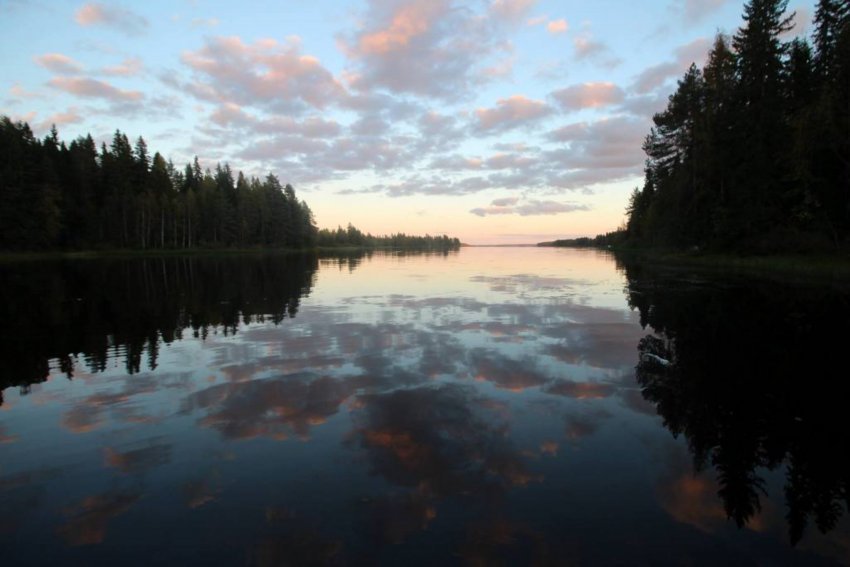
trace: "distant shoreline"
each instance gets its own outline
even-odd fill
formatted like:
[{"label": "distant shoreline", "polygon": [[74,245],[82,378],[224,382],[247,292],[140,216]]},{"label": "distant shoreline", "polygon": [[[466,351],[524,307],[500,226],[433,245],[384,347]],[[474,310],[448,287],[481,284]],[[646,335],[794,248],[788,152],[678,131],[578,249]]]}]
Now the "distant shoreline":
[{"label": "distant shoreline", "polygon": [[305,248],[212,248],[166,249],[120,249],[57,251],[10,251],[0,252],[0,262],[33,261],[55,259],[88,259],[111,258],[145,258],[195,256],[226,256],[280,254],[345,254],[365,252],[423,252],[440,253],[457,251],[457,248],[421,248],[350,246],[328,247],[317,246]]}]

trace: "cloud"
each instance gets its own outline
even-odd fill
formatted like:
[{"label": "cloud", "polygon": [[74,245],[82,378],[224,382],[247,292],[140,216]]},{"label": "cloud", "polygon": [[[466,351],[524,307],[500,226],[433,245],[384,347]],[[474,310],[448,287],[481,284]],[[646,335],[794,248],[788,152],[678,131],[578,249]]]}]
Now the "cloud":
[{"label": "cloud", "polygon": [[390,92],[446,101],[462,100],[473,95],[476,86],[493,79],[493,69],[499,69],[501,65],[493,65],[493,58],[504,59],[504,53],[512,51],[505,32],[515,23],[510,14],[523,14],[532,3],[522,0],[507,0],[494,2],[482,13],[477,6],[455,0],[369,0],[361,21],[368,22],[354,34],[341,37],[339,43],[349,62],[346,74],[348,84],[357,91],[368,92],[384,89]]},{"label": "cloud", "polygon": [[613,105],[622,102],[625,96],[624,91],[614,84],[609,82],[592,82],[572,86],[552,92],[552,97],[556,99],[563,109],[567,111],[572,111],[590,108],[598,108]]},{"label": "cloud", "polygon": [[299,38],[289,38],[283,45],[272,39],[259,40],[248,45],[238,36],[207,38],[204,46],[200,50],[184,52],[181,58],[183,63],[194,71],[195,80],[187,84],[172,83],[176,88],[185,89],[198,98],[212,102],[251,105],[282,113],[300,112],[308,108],[324,109],[330,105],[338,103],[347,96],[344,88],[322,64],[313,56],[301,54]]},{"label": "cloud", "polygon": [[18,99],[34,99],[43,98],[44,95],[39,93],[27,90],[18,83],[14,83],[9,89],[9,93],[14,97]]},{"label": "cloud", "polygon": [[79,25],[84,26],[102,25],[115,28],[131,35],[138,35],[146,31],[149,25],[148,19],[128,9],[117,6],[108,6],[98,3],[87,3],[77,10],[74,19]]},{"label": "cloud", "polygon": [[546,28],[548,32],[555,35],[562,34],[567,32],[569,28],[567,21],[563,19],[548,21]]},{"label": "cloud", "polygon": [[521,20],[536,3],[536,0],[494,0],[491,4],[490,8],[492,13],[496,16],[512,22]]},{"label": "cloud", "polygon": [[[630,179],[639,175],[644,159],[642,143],[650,125],[644,118],[622,115],[603,120],[574,123],[549,132],[544,139],[557,143],[558,147],[543,149],[532,146],[509,144],[496,144],[503,151],[489,156],[465,155],[454,153],[431,159],[423,170],[400,179],[365,187],[345,189],[345,194],[370,193],[382,193],[392,197],[416,195],[466,195],[486,190],[500,189],[532,191],[537,190],[551,194],[567,190],[582,190],[589,193],[588,187],[596,184]],[[541,201],[533,206],[529,202],[510,210],[491,210],[487,207],[473,208],[474,214],[553,214],[568,211],[564,204]],[[416,152],[396,151],[391,163],[400,167],[408,166],[422,156]],[[474,172],[478,174],[459,178],[461,172]],[[370,159],[369,152],[365,151],[362,159]]]},{"label": "cloud", "polygon": [[35,62],[41,66],[55,73],[62,74],[71,75],[80,73],[83,69],[82,65],[70,57],[60,53],[48,53],[34,58]]},{"label": "cloud", "polygon": [[272,134],[310,138],[332,138],[338,135],[341,130],[340,124],[333,120],[328,120],[318,116],[310,116],[300,120],[287,116],[256,116],[245,111],[238,105],[234,103],[226,103],[219,106],[210,116],[212,122],[224,128],[235,128],[260,134]]},{"label": "cloud", "polygon": [[516,60],[516,56],[510,56],[496,62],[492,65],[481,70],[481,76],[491,79],[510,77],[513,71],[513,67]]},{"label": "cloud", "polygon": [[439,152],[445,151],[458,146],[465,136],[461,126],[456,118],[450,115],[446,115],[432,110],[422,113],[415,125],[423,141],[429,144],[431,150]]},{"label": "cloud", "polygon": [[132,102],[139,101],[145,97],[140,91],[127,91],[119,89],[105,82],[89,78],[75,77],[55,77],[49,81],[49,85],[80,97],[99,98],[115,102]]},{"label": "cloud", "polygon": [[493,200],[491,204],[494,206],[508,206],[515,205],[519,199],[516,197],[508,197],[506,198],[502,198]]},{"label": "cloud", "polygon": [[495,107],[491,108],[480,108],[475,111],[477,119],[476,129],[482,132],[501,132],[522,126],[530,125],[551,113],[552,109],[544,102],[528,98],[522,95],[514,95],[505,99],[499,99]]},{"label": "cloud", "polygon": [[70,124],[79,123],[83,121],[83,117],[78,113],[78,109],[75,107],[71,107],[65,112],[58,112],[48,117],[35,126],[36,130],[45,131],[54,125],[58,127]]},{"label": "cloud", "polygon": [[141,59],[132,57],[124,59],[122,63],[118,65],[106,67],[102,70],[102,73],[111,76],[133,76],[138,74],[144,66]]},{"label": "cloud", "polygon": [[702,66],[706,60],[711,46],[711,41],[707,38],[698,38],[677,48],[674,53],[675,60],[660,63],[647,68],[636,77],[631,88],[638,94],[647,94],[666,84],[669,79],[680,76],[689,68],[692,63]]},{"label": "cloud", "polygon": [[[664,110],[669,103],[668,94],[656,92],[652,94],[633,96],[629,96],[623,103],[620,108],[624,111],[634,115],[646,118],[651,118],[655,114]],[[647,122],[647,133],[649,129],[649,122]]]},{"label": "cloud", "polygon": [[517,204],[517,199],[499,199],[492,201],[491,206],[472,209],[468,212],[481,217],[492,215],[511,215],[530,216],[551,215],[590,210],[589,206],[583,204],[568,202],[529,200],[521,204]]},{"label": "cloud", "polygon": [[648,67],[637,76],[632,87],[635,92],[642,94],[648,93],[665,84],[667,80],[682,73],[681,65],[675,62],[665,62]]},{"label": "cloud", "polygon": [[368,187],[341,191],[340,194],[383,193],[390,197],[401,197],[419,194],[428,195],[462,195],[477,192],[495,187],[486,177],[472,177],[460,179],[453,179],[435,174],[424,176],[416,173],[401,180],[387,183],[381,183]]},{"label": "cloud", "polygon": [[533,157],[511,153],[499,153],[487,158],[484,162],[485,168],[498,170],[505,169],[523,169],[536,163],[537,159]]},{"label": "cloud", "polygon": [[587,61],[594,62],[607,68],[613,68],[620,64],[621,60],[612,56],[610,48],[603,42],[594,39],[589,32],[585,32],[573,39],[574,52],[574,56],[577,61]]},{"label": "cloud", "polygon": [[[644,157],[641,147],[643,139],[649,127],[647,123],[634,117],[619,116],[607,121],[573,124],[549,133],[548,138],[554,142],[561,142],[561,147],[545,150],[532,148],[530,154],[504,153],[484,158],[473,156],[451,155],[432,160],[427,166],[430,171],[412,174],[401,179],[360,188],[345,189],[344,194],[383,193],[391,197],[417,195],[467,195],[486,190],[502,189],[531,191],[538,190],[550,193],[566,190],[582,190],[589,193],[588,187],[597,184],[630,179],[639,175]],[[530,202],[517,209],[516,214],[541,214],[563,212],[562,204],[554,205],[544,201],[544,205],[532,207]],[[490,210],[487,206],[474,209],[474,214],[514,214],[513,210]],[[476,172],[480,174],[457,178],[457,172]],[[400,166],[407,163],[400,157]]]},{"label": "cloud", "polygon": [[480,170],[483,166],[484,162],[481,158],[475,157],[466,157],[458,155],[452,155],[435,159],[428,165],[432,169],[436,169],[452,171],[471,170]]},{"label": "cloud", "polygon": [[585,122],[570,124],[548,133],[549,140],[565,143],[565,147],[545,152],[540,158],[545,162],[551,164],[553,173],[546,179],[552,186],[570,189],[580,188],[589,184],[616,181],[639,175],[644,161],[642,143],[648,131],[648,125],[644,120],[625,116],[618,116],[592,122]]}]

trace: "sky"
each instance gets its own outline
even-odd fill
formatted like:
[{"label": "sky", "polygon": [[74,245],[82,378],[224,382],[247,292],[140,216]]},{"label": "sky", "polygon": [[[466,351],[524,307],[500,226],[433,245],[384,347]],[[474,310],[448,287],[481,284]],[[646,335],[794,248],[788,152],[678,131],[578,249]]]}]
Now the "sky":
[{"label": "sky", "polygon": [[[40,137],[54,124],[65,141],[90,132],[97,142],[109,142],[117,128],[134,140],[139,136],[181,168],[196,155],[204,168],[228,161],[233,169],[261,177],[272,172],[310,204],[320,228],[353,225],[369,233],[448,234],[471,244],[526,243],[599,234],[622,224],[630,191],[641,184],[644,155],[640,148],[654,113],[662,110],[678,79],[693,62],[701,66],[717,32],[732,34],[742,25],[743,0],[342,0],[79,2],[68,0],[0,0],[0,114],[27,121]],[[815,0],[791,0],[788,10],[797,12],[794,35],[809,34]]]}]

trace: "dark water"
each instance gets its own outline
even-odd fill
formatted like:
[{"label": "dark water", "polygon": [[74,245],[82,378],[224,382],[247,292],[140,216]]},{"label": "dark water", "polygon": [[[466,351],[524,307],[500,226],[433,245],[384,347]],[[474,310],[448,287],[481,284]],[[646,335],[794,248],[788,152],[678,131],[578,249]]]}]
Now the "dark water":
[{"label": "dark water", "polygon": [[847,424],[845,385],[850,293],[835,286],[806,286],[658,271],[592,251],[469,248],[449,255],[380,255],[334,259],[296,256],[87,260],[0,265],[0,313],[3,323],[0,368],[0,564],[148,565],[471,564],[833,565],[850,563],[850,429]]}]

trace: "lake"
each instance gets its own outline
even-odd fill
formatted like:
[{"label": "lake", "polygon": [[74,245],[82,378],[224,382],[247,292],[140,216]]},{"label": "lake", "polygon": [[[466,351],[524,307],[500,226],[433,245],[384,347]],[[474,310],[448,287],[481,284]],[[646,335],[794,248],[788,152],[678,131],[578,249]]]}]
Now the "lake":
[{"label": "lake", "polygon": [[466,248],[446,254],[374,254],[324,258],[296,255],[211,256],[40,261],[0,264],[0,310],[4,323],[0,364],[0,560],[1,564],[178,565],[405,565],[640,564],[665,565],[841,565],[850,559],[850,429],[846,422],[845,382],[850,292],[840,285],[795,283],[655,268],[598,251],[544,248]]}]

